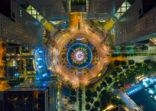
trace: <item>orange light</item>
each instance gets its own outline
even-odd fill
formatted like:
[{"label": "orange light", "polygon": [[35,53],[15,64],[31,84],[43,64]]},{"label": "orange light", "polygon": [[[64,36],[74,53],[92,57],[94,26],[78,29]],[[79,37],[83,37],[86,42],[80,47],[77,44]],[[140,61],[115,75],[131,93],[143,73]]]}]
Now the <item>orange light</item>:
[{"label": "orange light", "polygon": [[[56,35],[57,37],[55,46],[52,47],[57,49],[57,54],[55,50],[51,49],[53,53],[51,56],[55,58],[55,59],[52,60],[56,60],[56,58],[58,58],[57,61],[53,61],[53,63],[56,63],[54,67],[55,72],[61,76],[61,78],[64,82],[69,83],[75,88],[77,88],[81,86],[85,86],[89,84],[93,79],[97,78],[98,74],[103,70],[107,68],[106,67],[110,61],[109,56],[111,52],[109,46],[108,46],[102,42],[103,40],[103,35],[98,34],[98,32],[92,30],[90,26],[87,23],[84,18],[85,14],[84,13],[76,12],[72,12],[74,13],[70,13],[70,25],[67,31]],[[89,42],[95,46],[98,53],[97,59],[97,64],[90,70],[86,72],[84,71],[81,72],[85,73],[80,76],[81,75],[76,74],[76,71],[70,71],[68,68],[64,67],[64,64],[62,64],[62,55],[64,47],[70,40],[74,39],[78,36],[80,36],[81,34],[81,37],[86,39]],[[94,61],[95,63],[96,61],[96,60]]]},{"label": "orange light", "polygon": [[4,63],[3,58],[5,51],[4,46],[3,48],[3,43],[4,42],[0,41],[0,68],[1,68],[0,72],[0,76],[1,78],[4,77]]},{"label": "orange light", "polygon": [[[5,48],[3,46],[4,42],[3,44],[3,41],[0,40],[0,70],[1,68],[0,73],[0,78],[4,78],[5,77],[4,72],[5,74],[4,69],[4,63],[3,59],[5,52]],[[0,91],[5,91],[6,90],[10,87],[7,81],[0,81]]]},{"label": "orange light", "polygon": [[9,87],[10,89],[10,87],[7,81],[0,81],[0,91],[4,91],[8,89]]},{"label": "orange light", "polygon": [[109,104],[105,110],[102,111],[108,111],[112,110],[115,106],[111,104],[110,105]]},{"label": "orange light", "polygon": [[114,57],[110,59],[113,61],[117,60],[120,61],[127,61],[127,59],[121,56],[117,56],[119,57]]}]

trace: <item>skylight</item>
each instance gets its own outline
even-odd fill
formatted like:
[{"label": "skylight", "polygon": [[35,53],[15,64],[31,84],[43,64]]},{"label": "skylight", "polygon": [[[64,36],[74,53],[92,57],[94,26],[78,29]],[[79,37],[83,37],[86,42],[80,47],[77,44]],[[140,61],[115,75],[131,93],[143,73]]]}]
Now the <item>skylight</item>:
[{"label": "skylight", "polygon": [[131,4],[126,0],[122,3],[122,4],[120,8],[119,8],[115,14],[115,17],[119,19],[120,17],[124,15],[124,14],[131,6]]},{"label": "skylight", "polygon": [[54,28],[50,22],[49,22],[41,15],[40,14],[33,6],[29,5],[27,9],[26,8],[26,12],[32,16],[33,18],[37,20],[41,23],[42,23],[42,24],[46,29],[50,31]]}]

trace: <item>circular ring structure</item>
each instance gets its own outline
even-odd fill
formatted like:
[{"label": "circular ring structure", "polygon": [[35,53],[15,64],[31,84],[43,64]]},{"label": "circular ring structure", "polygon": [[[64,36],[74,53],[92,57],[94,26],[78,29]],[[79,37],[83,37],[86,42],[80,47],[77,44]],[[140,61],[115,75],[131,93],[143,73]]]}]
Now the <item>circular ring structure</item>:
[{"label": "circular ring structure", "polygon": [[86,31],[84,30],[77,31],[72,32],[72,31],[62,33],[62,34],[57,35],[57,39],[55,47],[53,49],[53,57],[56,57],[53,59],[53,63],[57,64],[54,67],[54,71],[61,77],[62,81],[73,86],[73,88],[77,88],[81,86],[86,86],[92,82],[96,81],[97,79],[101,77],[103,71],[105,71],[110,60],[109,58],[110,50],[108,46],[102,42],[101,36],[96,33],[91,31],[87,29]]},{"label": "circular ring structure", "polygon": [[74,55],[74,59],[75,58],[77,62],[80,62],[84,61],[85,55],[83,51],[79,50],[77,50]]},{"label": "circular ring structure", "polygon": [[83,69],[81,68],[86,68],[91,64],[92,60],[92,51],[88,45],[87,44],[79,43],[76,43],[72,44],[69,48],[67,52],[67,60],[69,65],[76,68]]}]

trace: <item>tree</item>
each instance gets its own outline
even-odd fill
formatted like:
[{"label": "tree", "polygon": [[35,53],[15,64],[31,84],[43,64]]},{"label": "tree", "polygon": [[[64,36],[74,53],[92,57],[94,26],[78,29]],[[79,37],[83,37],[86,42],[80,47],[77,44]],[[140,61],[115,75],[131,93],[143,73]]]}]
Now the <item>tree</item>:
[{"label": "tree", "polygon": [[106,80],[108,84],[112,83],[112,78],[110,77],[106,77]]},{"label": "tree", "polygon": [[119,66],[120,65],[120,61],[116,60],[115,59],[114,64],[115,66]]},{"label": "tree", "polygon": [[98,101],[97,100],[94,104],[95,107],[100,107],[100,102]]},{"label": "tree", "polygon": [[85,109],[86,107],[87,111],[89,111],[90,107],[91,108],[90,104],[86,104]]},{"label": "tree", "polygon": [[134,60],[128,60],[128,64],[131,65],[133,65],[135,63]]},{"label": "tree", "polygon": [[107,85],[107,84],[104,80],[102,83],[103,88],[104,87],[108,86]]}]

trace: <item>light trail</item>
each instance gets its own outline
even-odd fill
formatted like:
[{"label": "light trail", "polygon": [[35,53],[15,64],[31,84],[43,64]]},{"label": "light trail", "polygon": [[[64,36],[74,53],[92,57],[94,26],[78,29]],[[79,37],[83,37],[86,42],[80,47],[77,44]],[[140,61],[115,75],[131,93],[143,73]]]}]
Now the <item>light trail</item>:
[{"label": "light trail", "polygon": [[[53,61],[55,65],[54,66],[54,72],[56,72],[61,78],[65,83],[69,83],[70,84],[75,88],[77,88],[81,86],[85,86],[89,84],[93,79],[97,78],[99,73],[103,70],[106,70],[107,65],[112,61],[116,59],[111,58],[110,56],[112,51],[111,50],[106,44],[107,43],[103,42],[103,38],[105,38],[106,34],[101,35],[99,34],[95,31],[93,32],[92,30],[86,22],[84,18],[85,18],[83,14],[84,13],[80,13],[76,12],[77,13],[71,13],[70,16],[70,25],[68,29],[64,32],[59,33],[55,38],[56,38],[56,43],[54,47],[51,51],[53,57],[52,57],[54,61]],[[74,71],[66,67],[64,63],[63,65],[63,60],[66,58],[62,58],[62,53],[64,53],[64,48],[70,41],[75,39],[80,36],[82,37],[80,38],[84,38],[90,43],[94,46],[97,52],[97,56],[95,62],[94,60],[95,66],[88,70],[88,72],[84,71],[83,70],[83,74],[77,74],[76,71]],[[57,61],[56,63],[56,59],[57,57]],[[56,52],[57,49],[57,54]]]}]

